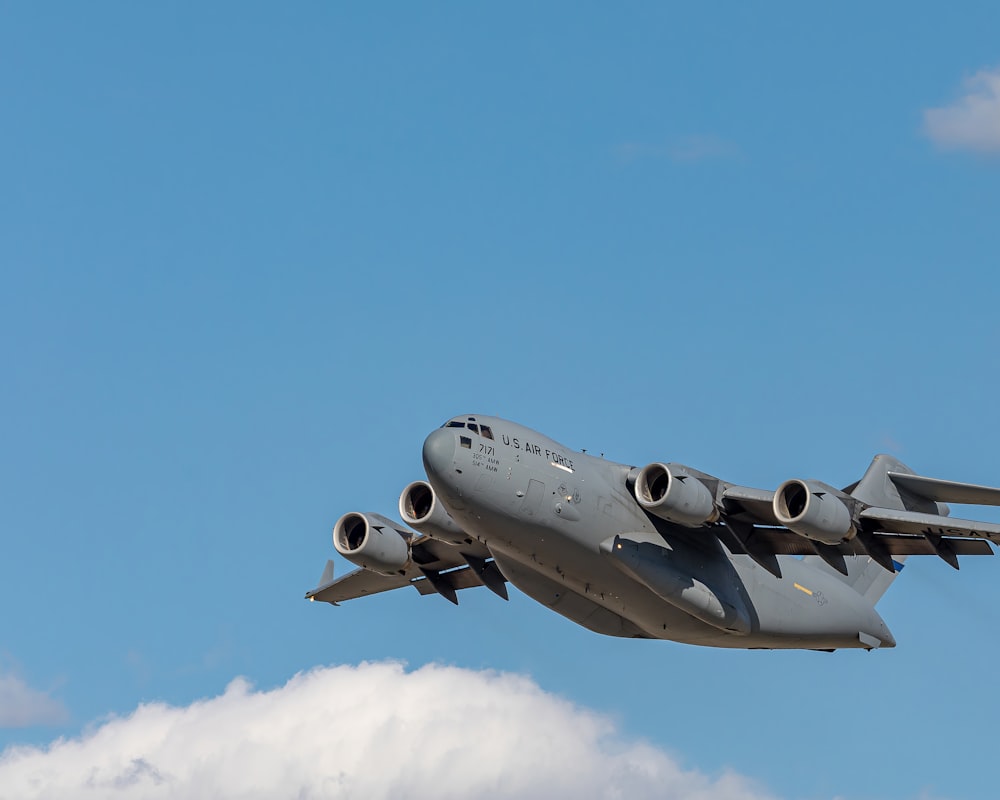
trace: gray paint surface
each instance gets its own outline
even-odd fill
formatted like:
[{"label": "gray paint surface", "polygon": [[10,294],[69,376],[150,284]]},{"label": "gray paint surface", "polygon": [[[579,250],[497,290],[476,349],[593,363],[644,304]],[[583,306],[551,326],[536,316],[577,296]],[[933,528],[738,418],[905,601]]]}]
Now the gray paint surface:
[{"label": "gray paint surface", "polygon": [[715,647],[824,649],[893,647],[896,641],[874,607],[910,555],[935,554],[956,568],[958,555],[993,554],[989,542],[1000,542],[1000,526],[949,517],[946,502],[1000,502],[1000,490],[918,476],[891,456],[876,456],[861,480],[843,492],[818,481],[788,481],[775,491],[738,486],[680,464],[654,464],[643,470],[576,452],[534,431],[501,418],[473,415],[454,418],[426,438],[422,451],[427,480],[409,484],[400,500],[400,512],[409,527],[375,514],[346,513],[336,524],[334,538],[337,551],[362,568],[335,579],[329,562],[319,587],[307,593],[307,599],[335,603],[412,584],[422,594],[439,594],[457,604],[459,590],[482,585],[506,598],[505,580],[546,607],[589,629],[605,635],[663,639]]}]

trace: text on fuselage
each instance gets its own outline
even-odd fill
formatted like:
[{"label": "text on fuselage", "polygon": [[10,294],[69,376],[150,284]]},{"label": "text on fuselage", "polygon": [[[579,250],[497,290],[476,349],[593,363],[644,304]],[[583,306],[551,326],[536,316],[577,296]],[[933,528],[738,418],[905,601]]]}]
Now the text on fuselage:
[{"label": "text on fuselage", "polygon": [[478,452],[473,452],[473,465],[477,467],[484,468],[490,472],[498,472],[500,463],[499,459],[496,456],[494,445],[487,443],[480,443]]},{"label": "text on fuselage", "polygon": [[501,434],[501,439],[504,445],[516,450],[544,458],[554,464],[573,469],[573,461],[560,453],[526,441],[522,443],[517,437],[509,437],[505,434]]}]

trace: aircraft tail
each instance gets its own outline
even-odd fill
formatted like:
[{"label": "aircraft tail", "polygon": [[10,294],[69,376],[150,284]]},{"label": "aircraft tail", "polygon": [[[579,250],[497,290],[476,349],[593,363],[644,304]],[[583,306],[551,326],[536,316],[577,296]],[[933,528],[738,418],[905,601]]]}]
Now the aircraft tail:
[{"label": "aircraft tail", "polygon": [[[893,456],[882,454],[876,456],[862,478],[844,490],[849,494],[867,504],[881,508],[928,513],[945,516],[950,512],[945,504],[931,501],[902,489],[890,477],[888,473],[912,475],[916,473]],[[812,556],[805,557],[817,568],[826,571],[849,585],[874,604],[881,598],[902,569],[906,556],[899,555],[892,558],[896,571],[892,573],[867,556],[845,557],[848,572],[846,576],[826,564],[822,559]]]}]

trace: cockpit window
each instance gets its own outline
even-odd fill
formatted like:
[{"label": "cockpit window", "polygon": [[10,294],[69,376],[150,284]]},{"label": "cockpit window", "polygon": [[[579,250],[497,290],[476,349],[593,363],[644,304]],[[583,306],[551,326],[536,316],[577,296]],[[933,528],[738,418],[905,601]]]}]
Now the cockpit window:
[{"label": "cockpit window", "polygon": [[479,425],[472,421],[467,422],[456,420],[451,420],[442,425],[442,428],[464,428],[491,440],[495,438],[489,426],[483,425]]},{"label": "cockpit window", "polygon": [[460,446],[467,449],[471,449],[471,438],[466,436],[460,436]]}]

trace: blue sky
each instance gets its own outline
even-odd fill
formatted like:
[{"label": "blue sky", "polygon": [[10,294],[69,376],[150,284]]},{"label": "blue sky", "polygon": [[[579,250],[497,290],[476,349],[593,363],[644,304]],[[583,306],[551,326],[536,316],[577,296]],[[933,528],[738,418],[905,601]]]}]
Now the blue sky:
[{"label": "blue sky", "polygon": [[[376,7],[96,3],[5,6],[0,18],[0,538],[0,693],[25,711],[0,729],[0,746],[48,744],[155,701],[180,707],[221,694],[237,675],[268,693],[305,669],[391,660],[527,675],[544,693],[606,717],[623,743],[645,742],[709,781],[730,770],[780,798],[991,798],[987,746],[999,707],[988,679],[1000,653],[993,559],[967,560],[958,574],[936,559],[912,559],[879,608],[900,643],[896,651],[840,654],[732,652],[597,637],[515,594],[507,605],[488,592],[463,592],[460,607],[407,590],[334,609],[302,602],[331,553],[330,526],[348,509],[394,514],[399,490],[422,475],[420,445],[427,432],[459,412],[496,413],[628,464],[668,459],[763,489],[797,476],[847,485],[883,450],[932,476],[998,485],[997,373],[1000,228],[1000,13],[994,4],[850,4],[840,7],[627,4],[380,5]],[[968,514],[1000,522],[996,508]]]}]

